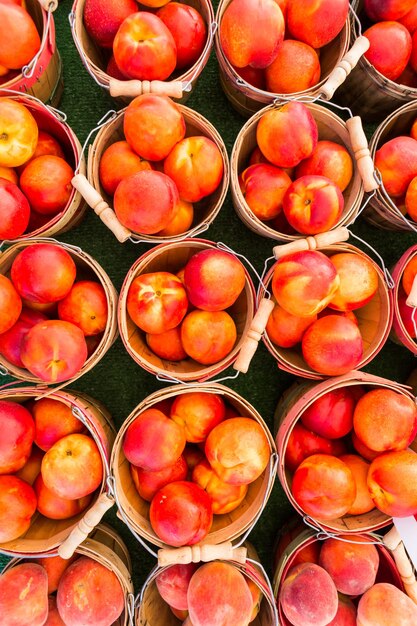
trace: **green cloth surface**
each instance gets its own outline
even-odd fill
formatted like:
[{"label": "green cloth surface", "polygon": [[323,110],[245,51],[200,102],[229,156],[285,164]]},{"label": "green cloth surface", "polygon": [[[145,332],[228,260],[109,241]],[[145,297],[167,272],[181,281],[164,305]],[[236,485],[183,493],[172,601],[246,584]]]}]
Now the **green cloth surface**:
[{"label": "green cloth surface", "polygon": [[[168,384],[158,382],[154,376],[140,368],[129,356],[119,338],[93,370],[74,383],[70,388],[86,392],[106,405],[113,417],[117,429],[145,396]],[[109,109],[120,108],[103,90],[96,85],[83,66],[72,40],[68,18],[72,3],[68,0],[61,0],[55,15],[58,48],[63,59],[65,90],[59,108],[66,112],[69,124],[83,143],[89,132]],[[75,229],[56,238],[79,246],[94,257],[108,273],[118,291],[131,265],[151,246],[129,242],[120,244],[92,211],[88,210],[84,221]],[[225,383],[248,400],[259,412],[272,431],[274,410],[282,392],[294,382],[294,377],[279,370],[275,361],[261,342],[248,373]],[[235,139],[245,120],[233,110],[220,87],[217,61],[213,50],[208,64],[205,68],[187,105],[203,114],[220,132],[230,153]],[[236,251],[248,257],[258,272],[262,272],[265,259],[271,256],[274,241],[256,235],[241,222],[234,211],[229,193],[223,207],[204,237],[216,242],[222,241]],[[268,572],[272,574],[272,559],[274,540],[283,523],[291,516],[293,511],[277,479],[268,503],[250,538]],[[388,267],[392,266],[409,246],[416,242],[416,236],[412,233],[381,231],[370,226],[360,218],[351,230],[379,251]],[[414,358],[406,348],[388,341],[377,357],[365,368],[367,372],[404,382],[416,364]],[[134,590],[138,592],[155,561],[140,545],[112,509],[104,519],[118,531],[128,546],[132,558]],[[221,375],[233,375],[234,371],[230,368]],[[369,137],[374,127],[367,125],[366,130]],[[0,565],[8,560],[0,554]],[[355,240],[351,243],[368,251]]]}]

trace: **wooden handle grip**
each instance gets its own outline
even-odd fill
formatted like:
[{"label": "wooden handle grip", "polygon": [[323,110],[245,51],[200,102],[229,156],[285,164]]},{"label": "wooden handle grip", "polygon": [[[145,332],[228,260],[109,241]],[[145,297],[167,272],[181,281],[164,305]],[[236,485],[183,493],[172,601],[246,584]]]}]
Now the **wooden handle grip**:
[{"label": "wooden handle grip", "polygon": [[57,9],[58,5],[58,0],[38,0],[39,3],[45,11],[48,11],[49,9],[53,12]]},{"label": "wooden handle grip", "polygon": [[150,93],[160,95],[165,95],[172,98],[180,99],[183,95],[183,83],[180,81],[165,82],[156,80],[152,81],[143,80],[145,81],[133,80],[122,81],[115,79],[109,79],[110,96],[117,97],[121,96],[134,98],[140,95]]},{"label": "wooden handle grip", "polygon": [[352,47],[340,61],[332,71],[324,84],[320,88],[320,92],[326,100],[330,100],[338,88],[346,79],[352,70],[357,64],[362,55],[368,50],[370,43],[366,37],[361,36],[357,38]]},{"label": "wooden handle grip", "polygon": [[124,243],[131,236],[131,232],[120,223],[115,213],[103,199],[94,187],[90,184],[85,176],[81,174],[76,174],[71,181],[73,186],[78,190],[88,204],[117,238],[119,242]]},{"label": "wooden handle grip", "polygon": [[282,244],[274,247],[273,252],[275,259],[279,259],[289,254],[307,250],[314,250],[326,247],[335,243],[339,243],[348,240],[349,236],[349,230],[345,227],[339,227],[339,228],[302,239],[296,240],[287,244]]},{"label": "wooden handle grip", "polygon": [[247,551],[245,547],[235,548],[231,542],[225,542],[216,545],[206,544],[200,545],[186,546],[175,549],[160,549],[158,552],[158,565],[162,567],[179,564],[206,562],[212,561],[217,559],[226,560],[232,560],[242,564],[246,563]]},{"label": "wooden handle grip", "polygon": [[393,528],[382,538],[385,545],[391,552],[395,561],[397,568],[403,582],[407,594],[417,605],[417,584],[412,566],[406,552],[399,533],[394,525]]},{"label": "wooden handle grip", "polygon": [[359,116],[355,116],[346,121],[346,125],[349,133],[352,149],[353,149],[357,165],[364,187],[365,192],[369,192],[378,188],[379,186],[374,176],[374,164],[369,151],[367,139],[363,129],[361,118]]},{"label": "wooden handle grip", "polygon": [[73,555],[76,549],[87,537],[99,523],[104,515],[114,504],[114,500],[105,493],[102,493],[94,505],[90,508],[72,531],[66,540],[58,547],[58,553],[61,558],[68,559]]},{"label": "wooden handle grip", "polygon": [[260,340],[264,331],[270,315],[274,307],[274,303],[271,299],[263,298],[260,302],[258,309],[252,320],[251,325],[242,344],[237,358],[233,365],[234,369],[242,373],[247,373],[249,366],[258,346]]},{"label": "wooden handle grip", "polygon": [[414,278],[411,290],[406,300],[406,303],[408,306],[416,308],[417,306],[417,274]]}]

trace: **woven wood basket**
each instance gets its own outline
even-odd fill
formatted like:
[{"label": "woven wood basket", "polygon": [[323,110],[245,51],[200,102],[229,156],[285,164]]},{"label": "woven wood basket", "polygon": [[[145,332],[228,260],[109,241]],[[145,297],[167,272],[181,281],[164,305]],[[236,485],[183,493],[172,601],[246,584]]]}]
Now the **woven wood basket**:
[{"label": "woven wood basket", "polygon": [[[77,280],[81,276],[85,279],[98,281],[104,289],[106,295],[108,310],[107,324],[100,342],[92,354],[88,357],[80,371],[76,375],[60,384],[59,389],[71,383],[92,369],[97,362],[102,358],[118,336],[117,323],[117,293],[108,275],[95,259],[76,246],[53,240],[38,238],[17,242],[0,253],[0,274],[8,275],[13,262],[17,255],[25,248],[31,245],[46,242],[64,248],[70,255],[75,263],[77,270]],[[12,375],[19,380],[35,384],[41,389],[46,387],[46,383],[27,370],[14,365],[0,355],[0,375]]]},{"label": "woven wood basket", "polygon": [[[413,339],[405,326],[400,312],[398,295],[404,270],[406,266],[417,254],[417,244],[407,249],[393,268],[392,275],[395,282],[394,293],[394,313],[392,330],[390,337],[392,340],[403,345],[415,355],[417,355],[417,345],[416,338]],[[417,300],[416,296],[417,288],[417,278],[415,282],[415,287],[407,300],[410,306],[417,307]],[[417,315],[416,322],[417,324]]]},{"label": "woven wood basket", "polygon": [[[227,561],[258,586],[262,592],[260,609],[255,619],[250,623],[254,626],[278,626],[276,614],[276,609],[269,582],[261,571],[257,568],[253,561],[258,561],[258,556],[252,545],[246,542],[243,547],[235,550],[233,555],[229,555],[226,547],[218,546],[217,553],[206,560],[218,560]],[[136,614],[135,626],[177,626],[184,622],[174,616],[167,603],[161,598],[156,585],[155,578],[171,566],[157,566],[152,570],[141,591],[139,603]]]},{"label": "woven wood basket", "polygon": [[[417,89],[392,81],[381,74],[366,58],[362,57],[345,82],[336,93],[335,100],[341,104],[350,108],[358,115],[370,122],[380,122],[389,114],[408,102],[417,99]],[[364,12],[364,0],[352,0],[351,4],[361,21],[363,31],[371,25]],[[353,39],[359,35],[359,28],[357,22],[352,21]]]},{"label": "woven wood basket", "polygon": [[34,21],[41,39],[41,46],[40,51],[22,72],[8,81],[0,84],[0,93],[4,90],[13,90],[31,95],[46,103],[56,107],[61,98],[63,91],[62,63],[55,40],[55,27],[52,12],[57,8],[58,0],[53,0],[49,3],[45,0],[26,0],[26,8]]},{"label": "woven wood basket", "polygon": [[87,71],[97,84],[110,93],[111,96],[119,98],[123,102],[127,103],[135,97],[143,93],[157,93],[166,95],[184,103],[192,93],[197,81],[209,58],[212,46],[215,28],[213,7],[210,0],[186,0],[182,3],[188,5],[199,11],[207,25],[207,40],[203,51],[200,57],[193,66],[183,73],[174,73],[171,81],[145,81],[131,80],[121,81],[111,78],[105,71],[110,55],[110,51],[106,51],[95,44],[88,34],[84,26],[83,19],[85,0],[75,0],[70,15],[70,20],[73,39],[82,61]]},{"label": "woven wood basket", "polygon": [[[377,190],[375,195],[371,197],[370,201],[363,213],[364,218],[372,225],[381,229],[399,231],[413,231],[417,232],[417,223],[403,216],[400,211],[387,196],[381,185]],[[417,102],[413,101],[398,108],[385,119],[376,129],[370,141],[369,147],[372,159],[374,160],[376,152],[383,144],[395,137],[402,135],[409,135],[410,130],[413,122],[417,117]]]},{"label": "woven wood basket", "polygon": [[[83,513],[65,520],[53,520],[45,517],[38,512],[32,518],[30,527],[24,535],[12,541],[0,544],[0,552],[14,556],[38,556],[58,550],[61,554],[62,549],[66,550],[71,542],[70,550],[65,558],[68,558],[99,521],[104,513],[114,502],[107,497],[107,480],[109,473],[109,463],[110,455],[115,436],[115,430],[110,415],[102,404],[85,394],[74,391],[57,391],[50,389],[47,397],[62,403],[71,408],[74,416],[84,424],[97,445],[103,462],[103,478],[101,486],[96,492],[90,505]],[[0,400],[6,400],[21,403],[43,396],[36,387],[30,386],[13,387],[6,384],[0,391]],[[83,536],[76,535],[75,542],[72,534],[83,518],[95,515],[95,522]]]},{"label": "woven wood basket", "polygon": [[[407,593],[410,589],[409,585],[404,585],[403,576],[406,581],[404,564],[407,571],[412,570],[411,564],[404,550],[402,543],[400,545],[400,549],[397,548],[393,549],[391,544],[392,534],[389,534],[386,539],[377,535],[368,533],[363,533],[356,535],[366,541],[375,544],[379,557],[379,565],[376,578],[376,583],[384,582],[394,585],[402,591]],[[281,556],[276,569],[273,582],[274,596],[277,603],[278,609],[279,622],[281,626],[292,626],[286,617],[278,600],[282,584],[291,568],[295,558],[301,550],[318,542],[323,542],[323,538],[318,538],[314,531],[307,529],[299,534],[287,547]],[[417,585],[414,580],[414,592],[410,591],[410,596],[414,601],[415,595],[415,588]],[[352,537],[352,541],[355,541],[355,537]],[[399,558],[400,550],[402,556]]]},{"label": "woven wood basket", "polygon": [[157,391],[143,400],[126,419],[119,430],[113,448],[111,460],[111,471],[113,478],[116,503],[119,510],[118,514],[136,536],[164,549],[158,552],[159,564],[167,564],[165,553],[178,553],[161,541],[152,529],[149,519],[149,503],[140,497],[134,485],[130,472],[130,465],[123,453],[122,446],[124,436],[129,425],[138,415],[162,401],[173,399],[179,395],[195,392],[205,392],[218,394],[242,416],[254,419],[262,428],[269,442],[271,455],[269,465],[258,479],[249,485],[246,497],[236,509],[227,514],[214,516],[211,530],[201,544],[181,549],[190,553],[206,544],[213,545],[231,541],[250,531],[260,515],[270,495],[275,477],[275,464],[276,460],[274,440],[261,416],[250,403],[234,391],[222,385],[212,383],[207,385],[192,384],[171,386]]},{"label": "woven wood basket", "polygon": [[176,362],[163,360],[154,354],[146,344],[145,333],[133,322],[128,313],[126,304],[129,288],[135,278],[141,274],[158,271],[167,271],[175,274],[184,267],[190,258],[199,251],[216,247],[215,243],[199,239],[192,239],[178,242],[162,244],[143,254],[130,269],[123,283],[120,293],[118,308],[118,320],[120,336],[130,356],[145,370],[157,375],[182,381],[203,381],[213,377],[236,361],[250,329],[255,307],[255,293],[252,281],[247,271],[244,289],[234,304],[227,310],[236,324],[237,334],[236,344],[230,353],[220,361],[212,365],[203,365],[189,358]]},{"label": "woven wood basket", "polygon": [[[80,173],[84,174],[86,170],[86,164],[81,145],[73,130],[61,117],[59,112],[45,105],[39,100],[28,95],[19,95],[15,92],[4,94],[8,99],[16,100],[25,106],[33,115],[40,130],[50,133],[58,140],[65,154],[66,160],[74,170],[78,165]],[[69,199],[64,209],[45,223],[34,230],[28,231],[15,240],[22,240],[42,236],[47,237],[65,232],[78,225],[83,217],[87,206],[79,192],[73,188]]]},{"label": "woven wood basket", "polygon": [[[255,114],[244,124],[237,137],[231,153],[231,189],[233,204],[238,215],[245,225],[259,235],[282,241],[291,241],[305,237],[305,235],[289,234],[278,231],[266,222],[261,221],[252,211],[245,200],[239,184],[239,176],[248,165],[250,154],[257,145],[256,138],[256,133],[258,122],[267,111],[274,109],[278,105],[271,105]],[[348,150],[353,160],[354,167],[352,180],[343,193],[344,201],[344,208],[341,218],[333,228],[353,223],[360,208],[364,193],[361,173],[358,163],[355,158],[356,148],[352,148],[352,141],[348,127],[344,121],[334,113],[326,108],[317,104],[304,104],[313,116],[318,126],[319,139],[333,141],[342,145]]]},{"label": "woven wood basket", "polygon": [[[337,239],[339,232],[345,232],[349,237],[349,231],[343,228],[289,244],[274,247],[275,257],[279,258],[298,249],[307,249],[311,242],[327,256],[343,252],[349,252],[358,254],[366,259],[374,268],[378,275],[378,290],[370,302],[363,307],[354,311],[363,340],[363,356],[357,367],[361,369],[366,365],[377,355],[384,345],[387,339],[391,328],[393,316],[393,291],[388,287],[384,273],[372,259],[358,248],[347,243],[324,244],[324,240],[334,235],[334,241],[343,241],[343,239]],[[309,367],[304,359],[299,345],[292,348],[282,348],[272,343],[266,332],[263,336],[263,340],[267,348],[277,361],[279,368],[301,377],[321,380],[324,376],[316,372]],[[270,287],[275,267],[275,263],[264,277],[263,284],[258,293],[258,300],[264,298],[266,290],[272,291]]]},{"label": "woven wood basket", "polygon": [[[222,158],[224,171],[221,183],[214,192],[194,205],[194,220],[189,230],[176,236],[141,235],[130,231],[120,224],[113,210],[108,207],[112,205],[113,198],[106,194],[100,183],[99,172],[99,164],[104,151],[116,141],[125,140],[123,128],[125,109],[121,110],[109,123],[102,127],[89,150],[88,165],[88,184],[84,177],[78,175],[72,181],[85,197],[88,203],[121,242],[131,239],[142,242],[159,243],[171,241],[177,241],[194,236],[207,230],[219,211],[225,199],[229,183],[229,161],[226,148],[222,138],[212,124],[196,111],[182,105],[178,105],[186,123],[186,137],[198,135],[206,136],[214,142],[220,151]],[[88,188],[84,193],[86,183]],[[89,193],[93,192],[92,198]]]},{"label": "woven wood basket", "polygon": [[[289,437],[295,425],[306,408],[311,405],[314,401],[328,392],[342,387],[355,386],[359,385],[367,391],[378,388],[388,389],[406,396],[414,401],[414,397],[409,388],[392,381],[359,371],[353,371],[348,374],[332,378],[317,384],[305,381],[299,381],[293,384],[283,395],[276,408],[275,417],[276,442],[279,459],[278,477],[289,500],[299,514],[305,517],[305,513],[298,504],[291,493],[291,485],[292,475],[285,465],[285,456]],[[359,515],[348,515],[332,520],[318,520],[309,518],[312,525],[318,529],[327,532],[344,533],[373,532],[388,525],[392,522],[391,518],[375,508],[369,512]],[[410,445],[412,449],[417,450],[417,439]]]},{"label": "woven wood basket", "polygon": [[[99,524],[90,536],[76,550],[76,555],[90,557],[97,562],[111,570],[116,575],[125,595],[125,609],[117,621],[112,624],[112,626],[131,626],[130,614],[133,601],[133,586],[131,578],[131,562],[128,550],[121,538],[114,529],[105,524]],[[23,558],[14,558],[4,567],[4,572],[23,562]],[[48,556],[53,556],[56,554],[52,553]],[[27,555],[26,559],[32,555]]]}]

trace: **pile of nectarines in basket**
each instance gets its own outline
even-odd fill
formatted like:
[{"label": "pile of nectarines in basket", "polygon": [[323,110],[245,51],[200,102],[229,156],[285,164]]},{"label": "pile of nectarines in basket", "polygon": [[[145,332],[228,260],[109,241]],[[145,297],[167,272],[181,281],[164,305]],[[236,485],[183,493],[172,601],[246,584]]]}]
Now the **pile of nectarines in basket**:
[{"label": "pile of nectarines in basket", "polygon": [[[108,313],[108,305],[113,295],[111,283],[102,270],[96,275],[87,255],[82,257],[72,250],[67,250],[63,244],[39,241],[17,244],[2,254],[3,272],[0,276],[0,353],[3,365],[20,378],[51,383],[61,382],[79,375],[89,358],[105,338],[105,331],[110,332],[112,321]],[[103,282],[105,276],[109,284]]]}]

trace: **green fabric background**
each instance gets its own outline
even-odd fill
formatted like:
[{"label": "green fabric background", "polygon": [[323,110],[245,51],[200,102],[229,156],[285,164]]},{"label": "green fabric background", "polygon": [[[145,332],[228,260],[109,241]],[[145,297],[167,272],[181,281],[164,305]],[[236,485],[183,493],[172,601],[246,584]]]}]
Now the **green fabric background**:
[{"label": "green fabric background", "polygon": [[[158,382],[153,375],[142,370],[127,354],[119,338],[93,370],[75,383],[74,388],[87,393],[105,403],[113,417],[118,428],[136,405],[152,392],[166,385]],[[55,15],[58,47],[63,60],[65,89],[60,108],[67,113],[69,123],[83,143],[89,131],[109,109],[120,108],[93,81],[83,66],[73,43],[68,18],[72,3],[68,0],[61,0]],[[135,260],[150,247],[145,245],[119,244],[90,209],[80,226],[57,239],[77,245],[93,256],[109,274],[116,288],[120,289],[124,277]],[[278,370],[275,360],[261,343],[248,374],[226,383],[243,396],[259,411],[272,430],[274,410],[282,392],[294,381],[293,377]],[[229,152],[244,121],[231,107],[220,87],[217,62],[213,51],[209,62],[202,74],[187,106],[197,110],[213,123],[224,139]],[[204,237],[213,241],[223,241],[240,253],[247,255],[258,271],[262,271],[264,260],[271,256],[273,241],[256,235],[241,223],[234,211],[229,194],[223,208]],[[292,515],[292,509],[277,480],[267,506],[250,537],[267,569],[271,574],[272,550],[276,535],[282,524]],[[382,231],[372,228],[360,218],[352,229],[381,253],[388,267],[392,266],[409,246],[416,242],[415,234]],[[388,341],[380,353],[365,370],[403,383],[415,365],[415,360],[407,349]],[[133,579],[137,593],[155,561],[139,545],[125,525],[110,510],[104,520],[113,525],[121,535],[129,548],[133,564]],[[374,127],[367,125],[368,138]],[[0,555],[0,565],[7,559]],[[352,240],[353,245],[363,246]],[[231,368],[226,374],[234,373]]]}]

